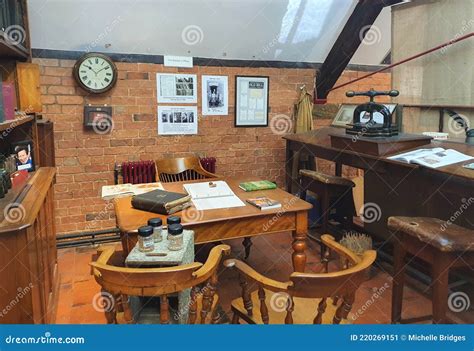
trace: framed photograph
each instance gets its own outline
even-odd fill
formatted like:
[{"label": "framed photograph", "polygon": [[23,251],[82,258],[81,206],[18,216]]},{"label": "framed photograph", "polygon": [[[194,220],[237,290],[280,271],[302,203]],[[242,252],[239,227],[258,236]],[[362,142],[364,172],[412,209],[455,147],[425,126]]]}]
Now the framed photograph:
[{"label": "framed photograph", "polygon": [[[336,115],[331,124],[331,126],[338,127],[347,128],[349,123],[353,123],[353,114],[358,104],[342,104],[339,109]],[[383,118],[382,114],[376,112],[373,117],[376,123],[383,123]],[[394,111],[398,104],[384,104],[389,110],[392,115]],[[368,122],[370,116],[365,113],[361,117],[361,122]]]},{"label": "framed photograph", "polygon": [[157,99],[158,103],[197,103],[197,76],[192,74],[173,74],[157,73]]},{"label": "framed photograph", "polygon": [[14,154],[16,163],[16,170],[27,170],[30,172],[35,170],[34,156],[33,147],[33,143],[30,139],[26,141],[18,142],[12,144],[12,154]]},{"label": "framed photograph", "polygon": [[235,81],[235,127],[264,127],[268,126],[268,118],[269,102],[268,98],[269,86],[269,76],[236,76]]},{"label": "framed photograph", "polygon": [[202,115],[228,115],[228,76],[212,76],[202,75]]},{"label": "framed photograph", "polygon": [[197,106],[158,106],[158,135],[190,135],[198,133],[198,125]]}]

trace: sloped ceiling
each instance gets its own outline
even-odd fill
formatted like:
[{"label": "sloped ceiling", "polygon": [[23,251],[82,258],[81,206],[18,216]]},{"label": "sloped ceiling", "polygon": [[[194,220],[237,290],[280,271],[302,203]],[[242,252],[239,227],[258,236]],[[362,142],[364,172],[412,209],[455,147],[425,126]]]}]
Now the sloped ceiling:
[{"label": "sloped ceiling", "polygon": [[[131,54],[172,55],[232,59],[292,61],[303,62],[323,62],[355,6],[356,0],[129,0],[28,0],[32,48],[43,49],[109,52]],[[381,14],[375,24],[377,37],[375,41],[362,44],[351,63],[360,64],[380,64],[390,48],[390,8]]]}]

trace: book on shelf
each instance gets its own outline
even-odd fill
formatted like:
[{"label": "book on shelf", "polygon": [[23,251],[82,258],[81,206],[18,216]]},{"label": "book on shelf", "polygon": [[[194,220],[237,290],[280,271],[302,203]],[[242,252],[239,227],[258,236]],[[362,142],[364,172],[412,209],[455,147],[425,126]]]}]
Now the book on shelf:
[{"label": "book on shelf", "polygon": [[267,210],[281,208],[281,203],[268,197],[257,197],[255,198],[251,198],[246,200],[248,203],[262,210]]},{"label": "book on shelf", "polygon": [[260,181],[253,181],[240,183],[239,188],[247,192],[253,191],[264,190],[276,189],[276,184],[270,181],[266,180],[262,180]]},{"label": "book on shelf", "polygon": [[15,111],[17,102],[16,101],[16,92],[14,83],[8,82],[2,82],[3,107],[4,109],[4,121],[15,120]]},{"label": "book on shelf", "polygon": [[388,157],[388,159],[406,163],[416,164],[427,167],[432,168],[437,168],[449,165],[456,163],[463,162],[474,158],[474,157],[467,155],[455,150],[451,149],[446,149],[438,147],[439,148],[425,149],[420,149],[396,155]]},{"label": "book on shelf", "polygon": [[115,198],[131,196],[138,195],[158,189],[163,190],[163,186],[159,181],[154,183],[134,184],[127,183],[125,184],[112,185],[108,186],[103,186],[101,196],[103,200],[111,200]]},{"label": "book on shelf", "polygon": [[189,195],[157,189],[153,191],[138,195],[133,195],[131,202],[132,206],[137,209],[162,214],[170,214],[181,210],[190,206],[191,197]]}]

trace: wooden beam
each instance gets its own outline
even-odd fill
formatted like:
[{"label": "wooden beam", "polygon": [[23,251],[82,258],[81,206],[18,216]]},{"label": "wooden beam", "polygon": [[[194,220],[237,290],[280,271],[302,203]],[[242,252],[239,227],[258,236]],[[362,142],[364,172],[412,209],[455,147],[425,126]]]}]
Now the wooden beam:
[{"label": "wooden beam", "polygon": [[324,100],[350,61],[352,57],[360,45],[361,39],[365,33],[361,36],[361,31],[365,28],[369,29],[385,6],[389,6],[398,3],[402,2],[402,0],[363,0],[359,1],[329,53],[317,74],[316,85],[316,100]]}]

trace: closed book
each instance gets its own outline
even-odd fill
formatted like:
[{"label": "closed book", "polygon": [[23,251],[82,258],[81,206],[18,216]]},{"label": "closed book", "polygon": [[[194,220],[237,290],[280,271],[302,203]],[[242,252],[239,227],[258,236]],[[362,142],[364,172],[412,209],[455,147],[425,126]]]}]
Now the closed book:
[{"label": "closed book", "polygon": [[15,87],[14,83],[7,82],[3,82],[2,89],[4,113],[4,119],[7,120],[14,120],[15,118],[16,100],[16,94]]},{"label": "closed book", "polygon": [[258,181],[244,182],[239,184],[239,187],[243,190],[247,192],[254,191],[263,190],[276,189],[276,184],[270,181],[264,180],[260,181]]},{"label": "closed book", "polygon": [[171,209],[184,204],[190,201],[190,196],[185,194],[171,192],[163,190],[158,190],[153,191],[138,195],[133,196],[131,202],[134,208],[146,211],[163,214],[169,214]]},{"label": "closed book", "polygon": [[259,197],[255,198],[247,199],[246,201],[252,205],[262,210],[268,210],[272,209],[281,208],[281,203],[277,201],[267,197]]}]

